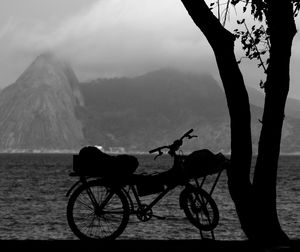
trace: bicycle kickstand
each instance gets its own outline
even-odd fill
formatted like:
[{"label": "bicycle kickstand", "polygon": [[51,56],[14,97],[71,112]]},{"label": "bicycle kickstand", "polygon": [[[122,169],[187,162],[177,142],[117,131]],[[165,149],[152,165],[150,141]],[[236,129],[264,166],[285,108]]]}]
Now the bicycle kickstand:
[{"label": "bicycle kickstand", "polygon": [[153,214],[152,216],[160,220],[165,220],[167,218],[163,216],[158,216]]},{"label": "bicycle kickstand", "polygon": [[[200,228],[199,231],[202,241],[203,239],[207,239],[204,235],[202,230]],[[211,233],[212,240],[215,240],[214,231],[212,230],[210,231]]]}]

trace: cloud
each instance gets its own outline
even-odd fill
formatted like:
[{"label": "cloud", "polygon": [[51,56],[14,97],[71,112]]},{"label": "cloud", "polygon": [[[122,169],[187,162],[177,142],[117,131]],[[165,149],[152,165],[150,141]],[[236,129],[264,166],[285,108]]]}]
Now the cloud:
[{"label": "cloud", "polygon": [[[52,50],[70,60],[80,80],[91,79],[103,76],[127,76],[134,75],[164,67],[175,67],[200,72],[208,71],[218,77],[218,70],[216,66],[214,55],[204,36],[195,25],[180,1],[167,0],[95,0],[85,2],[85,7],[78,12],[70,11],[67,16],[63,16],[58,19],[50,18],[30,18],[29,16],[15,17],[0,26],[1,58],[0,57],[1,75],[7,84],[17,77],[37,55],[46,50]],[[245,60],[241,66],[247,84],[257,86],[261,78],[261,69],[256,69],[256,62],[249,62]],[[299,57],[299,34],[297,34],[294,41],[291,71],[291,79],[294,83],[300,78],[297,69],[300,64]],[[231,30],[234,29],[236,16],[233,11],[228,26]],[[237,43],[236,43],[237,58],[242,54]],[[298,25],[300,20],[296,19]]]},{"label": "cloud", "polygon": [[68,19],[55,26],[44,23],[28,24],[22,25],[12,33],[13,45],[24,54],[37,54],[45,50],[53,50],[68,58],[83,76],[87,77],[93,74],[120,75],[133,74],[155,68],[167,66],[174,66],[181,67],[189,65],[194,66],[199,69],[210,67],[211,63],[207,63],[207,59],[213,56],[210,48],[202,34],[192,22],[181,2],[172,0],[100,0]]},{"label": "cloud", "polygon": [[15,29],[16,24],[13,18],[11,16],[6,23],[1,27],[0,28],[0,40],[3,39]]}]

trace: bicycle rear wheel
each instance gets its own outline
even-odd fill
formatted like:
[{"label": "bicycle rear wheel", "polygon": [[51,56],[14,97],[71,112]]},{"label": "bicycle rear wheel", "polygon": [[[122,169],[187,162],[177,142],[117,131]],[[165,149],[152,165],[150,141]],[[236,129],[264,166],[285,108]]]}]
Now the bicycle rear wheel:
[{"label": "bicycle rear wheel", "polygon": [[219,220],[219,212],[217,206],[215,202],[212,198],[207,192],[200,188],[192,187],[186,187],[182,192],[180,196],[180,204],[184,211],[186,216],[191,223],[200,230],[209,231],[213,230],[218,224]]},{"label": "bicycle rear wheel", "polygon": [[123,192],[120,190],[105,186],[98,180],[94,180],[82,185],[76,189],[70,197],[67,207],[67,217],[68,223],[71,229],[76,236],[81,239],[115,239],[123,232],[127,225],[129,218],[129,207],[127,199]]}]

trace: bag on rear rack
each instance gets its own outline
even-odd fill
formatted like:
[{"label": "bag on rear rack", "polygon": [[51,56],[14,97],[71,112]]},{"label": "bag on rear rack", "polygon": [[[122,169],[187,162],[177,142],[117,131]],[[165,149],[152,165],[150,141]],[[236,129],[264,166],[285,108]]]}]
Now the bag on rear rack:
[{"label": "bag on rear rack", "polygon": [[106,154],[96,147],[92,146],[86,146],[81,149],[78,155],[73,155],[73,170],[80,175],[88,176],[103,177],[110,177],[121,178],[128,175],[132,174],[137,168],[139,164],[137,158],[133,156],[124,154],[123,155],[113,156]]},{"label": "bag on rear rack", "polygon": [[185,175],[189,178],[196,178],[203,177],[207,175],[211,175],[217,173],[221,170],[223,169],[223,165],[226,159],[224,155],[221,153],[215,154],[210,151],[211,150],[206,149],[202,149],[202,150],[195,151],[190,154],[185,158],[184,165],[184,171]]}]

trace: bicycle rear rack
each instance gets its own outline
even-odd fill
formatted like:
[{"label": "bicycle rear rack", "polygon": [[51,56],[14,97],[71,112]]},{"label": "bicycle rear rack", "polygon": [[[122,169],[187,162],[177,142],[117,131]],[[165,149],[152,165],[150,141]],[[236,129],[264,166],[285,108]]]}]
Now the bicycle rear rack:
[{"label": "bicycle rear rack", "polygon": [[[217,176],[213,184],[211,189],[210,190],[209,195],[212,196],[212,194],[217,184],[222,173],[225,168],[222,168],[217,174],[216,172]],[[205,175],[202,179],[200,186],[199,183],[197,179],[195,179],[195,181],[198,187],[201,188],[202,188],[208,175]],[[212,175],[214,175],[213,173]]]}]

